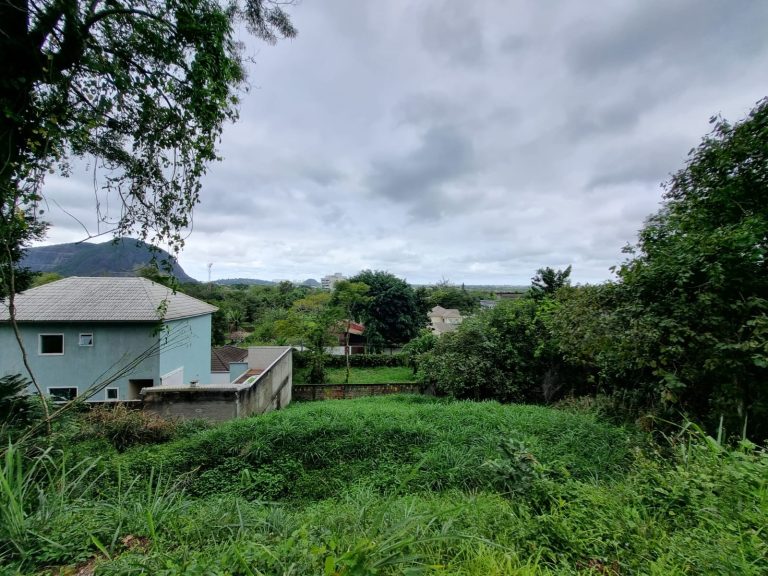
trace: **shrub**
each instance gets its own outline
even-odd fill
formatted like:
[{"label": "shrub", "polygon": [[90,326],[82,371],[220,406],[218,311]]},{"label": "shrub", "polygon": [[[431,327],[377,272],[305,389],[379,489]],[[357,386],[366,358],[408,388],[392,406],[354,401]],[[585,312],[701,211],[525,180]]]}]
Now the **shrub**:
[{"label": "shrub", "polygon": [[42,418],[43,413],[40,406],[40,400],[35,397],[25,394],[29,381],[19,375],[8,375],[0,378],[0,440],[5,445],[7,437],[14,437],[23,429]]},{"label": "shrub", "polygon": [[80,434],[84,438],[104,438],[118,450],[122,451],[137,444],[147,444],[164,442],[170,440],[175,434],[179,426],[177,422],[165,419],[154,414],[130,408],[123,404],[116,404],[112,406],[97,406],[83,416],[83,427]]}]

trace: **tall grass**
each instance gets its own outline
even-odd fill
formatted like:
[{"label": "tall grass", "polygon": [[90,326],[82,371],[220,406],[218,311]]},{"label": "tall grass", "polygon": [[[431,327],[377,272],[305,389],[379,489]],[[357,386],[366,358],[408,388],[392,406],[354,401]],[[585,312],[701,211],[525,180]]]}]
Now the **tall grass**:
[{"label": "tall grass", "polygon": [[304,404],[258,418],[228,423],[185,439],[149,449],[131,449],[113,462],[133,474],[147,473],[150,468],[162,466],[167,473],[191,473],[189,492],[200,497],[220,493],[237,493],[254,500],[313,501],[341,494],[357,482],[376,488],[383,493],[443,490],[453,488],[468,490],[492,488],[492,476],[482,465],[497,455],[500,443],[509,438],[517,439],[544,464],[576,478],[611,478],[621,474],[629,458],[632,433],[589,417],[530,406],[503,406],[497,403],[447,402],[415,396]]},{"label": "tall grass", "polygon": [[[163,446],[133,448],[122,454],[111,452],[111,461],[59,467],[66,458],[51,452],[31,459],[12,451],[2,468],[2,563],[22,573],[94,557],[98,574],[306,574],[357,576],[408,574],[452,575],[627,574],[768,574],[768,456],[765,450],[747,443],[729,449],[691,427],[655,446],[622,429],[602,424],[589,417],[527,407],[388,398],[305,405],[263,418],[220,426]],[[349,474],[312,490],[310,483],[340,472]],[[266,499],[265,485],[277,495]],[[207,494],[200,489],[207,483],[214,488]],[[39,493],[51,502],[40,506]]]}]

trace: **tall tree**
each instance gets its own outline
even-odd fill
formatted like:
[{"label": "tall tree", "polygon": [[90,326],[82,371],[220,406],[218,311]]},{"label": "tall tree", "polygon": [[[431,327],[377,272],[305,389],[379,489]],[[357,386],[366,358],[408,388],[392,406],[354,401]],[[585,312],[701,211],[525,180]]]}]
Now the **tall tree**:
[{"label": "tall tree", "polygon": [[224,123],[237,117],[238,90],[245,78],[239,47],[233,38],[233,27],[240,21],[256,36],[269,42],[297,34],[280,2],[269,0],[244,0],[240,3],[203,0],[4,0],[0,5],[0,231],[0,266],[9,266],[19,261],[18,249],[37,232],[30,224],[20,227],[19,212],[34,218],[45,174],[57,168],[66,175],[70,158],[91,157],[95,172],[101,174],[101,186],[119,208],[115,214],[100,214],[121,233],[134,230],[144,238],[164,239],[174,249],[184,244],[180,231],[190,224],[190,212],[199,199],[200,180],[208,163],[217,158],[216,147]]},{"label": "tall tree", "polygon": [[325,371],[326,347],[333,345],[337,341],[336,336],[341,319],[342,311],[331,303],[331,294],[327,292],[317,292],[294,302],[291,308],[291,313],[286,320],[295,332],[294,337],[298,337],[300,343],[307,346],[310,356],[310,371],[307,377],[310,383],[322,383],[325,379]]},{"label": "tall tree", "polygon": [[413,288],[403,280],[387,272],[364,270],[348,281],[369,285],[368,302],[353,307],[354,314],[361,319],[366,327],[366,336],[369,347],[376,349],[408,342],[418,334],[420,328],[426,325],[427,317],[423,310],[419,309]]},{"label": "tall tree", "polygon": [[534,298],[541,298],[553,295],[562,287],[570,285],[570,276],[572,267],[569,265],[565,270],[556,270],[550,267],[540,268],[532,279],[531,294]]},{"label": "tall tree", "polygon": [[649,355],[638,353],[637,363],[653,371],[656,381],[651,383],[664,403],[716,421],[723,415],[732,431],[745,425],[756,436],[768,437],[768,276],[768,99],[759,102],[746,119],[733,125],[719,117],[712,119],[713,130],[691,153],[685,167],[673,176],[666,186],[664,207],[642,228],[637,245],[628,249],[630,257],[618,271],[624,298],[623,314],[631,325],[642,323],[654,331],[655,347]]},{"label": "tall tree", "polygon": [[337,283],[334,288],[331,304],[339,308],[343,313],[344,318],[342,322],[344,326],[345,350],[345,362],[346,366],[345,379],[345,383],[349,383],[350,371],[350,348],[349,344],[351,324],[355,319],[354,317],[356,312],[361,310],[370,301],[370,297],[366,294],[369,292],[369,286],[363,283],[350,282],[345,280]]}]

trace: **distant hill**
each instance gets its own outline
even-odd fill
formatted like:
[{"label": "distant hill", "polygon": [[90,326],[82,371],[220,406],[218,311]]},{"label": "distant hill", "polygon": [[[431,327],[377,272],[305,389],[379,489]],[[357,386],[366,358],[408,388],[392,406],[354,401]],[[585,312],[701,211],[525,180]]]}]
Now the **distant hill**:
[{"label": "distant hill", "polygon": [[64,276],[133,276],[141,268],[150,264],[153,257],[160,263],[164,261],[171,262],[174,276],[182,283],[196,283],[195,279],[186,274],[179,264],[165,251],[160,249],[153,251],[151,245],[128,237],[119,239],[115,242],[93,243],[72,243],[38,247],[28,249],[21,264],[37,272],[54,272]]},{"label": "distant hill", "polygon": [[316,288],[321,286],[321,283],[315,279],[312,278],[308,278],[310,279],[306,279],[302,284],[304,286],[314,287]]},{"label": "distant hill", "polygon": [[228,278],[226,279],[222,279],[214,280],[213,283],[219,285],[227,286],[240,285],[262,285],[266,286],[275,284],[274,282],[265,280],[248,278]]}]

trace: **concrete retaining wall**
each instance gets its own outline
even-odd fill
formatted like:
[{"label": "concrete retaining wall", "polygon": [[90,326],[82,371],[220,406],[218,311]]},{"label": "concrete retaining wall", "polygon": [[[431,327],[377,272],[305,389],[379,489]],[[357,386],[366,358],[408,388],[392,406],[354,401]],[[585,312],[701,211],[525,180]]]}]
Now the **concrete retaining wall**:
[{"label": "concrete retaining wall", "polygon": [[256,414],[260,414],[287,406],[292,400],[292,356],[290,347],[269,347],[270,350],[249,349],[249,368],[263,370],[261,374],[242,384],[184,386],[180,387],[163,386],[144,389],[144,409],[168,418],[187,419],[199,418],[215,422],[247,417]]}]

